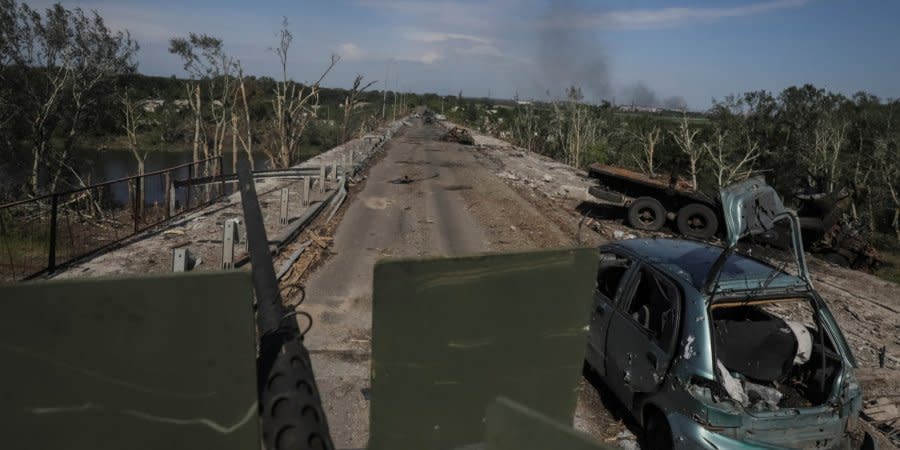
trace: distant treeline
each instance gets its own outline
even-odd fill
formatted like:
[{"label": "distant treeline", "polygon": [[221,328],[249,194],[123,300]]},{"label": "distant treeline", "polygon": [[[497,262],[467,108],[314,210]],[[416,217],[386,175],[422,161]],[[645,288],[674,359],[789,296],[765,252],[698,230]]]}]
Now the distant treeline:
[{"label": "distant treeline", "polygon": [[863,91],[849,97],[809,85],[788,88],[777,94],[760,91],[725,97],[703,113],[679,113],[668,111],[653,113],[625,112],[608,104],[590,105],[582,103],[580,88],[570,88],[566,99],[546,103],[479,101],[462,100],[448,111],[452,118],[510,140],[523,147],[582,168],[593,162],[602,162],[632,168],[661,177],[680,176],[708,191],[755,174],[762,175],[788,199],[798,192],[829,192],[846,189],[855,193],[855,218],[873,230],[893,230],[900,241],[900,101],[880,99]]}]

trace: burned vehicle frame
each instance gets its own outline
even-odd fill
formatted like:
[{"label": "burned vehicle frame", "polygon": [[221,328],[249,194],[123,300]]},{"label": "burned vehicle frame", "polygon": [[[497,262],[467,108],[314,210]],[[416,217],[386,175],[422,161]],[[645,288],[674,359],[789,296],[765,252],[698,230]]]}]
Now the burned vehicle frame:
[{"label": "burned vehicle frame", "polygon": [[[863,398],[853,372],[857,362],[822,297],[813,289],[803,256],[797,216],[785,210],[776,194],[760,180],[751,180],[722,192],[728,234],[725,248],[695,241],[668,239],[637,239],[602,245],[585,363],[644,428],[649,448],[847,448],[849,427],[858,416]],[[745,237],[763,237],[783,228],[782,221],[794,232],[792,254],[797,269],[791,274],[783,264],[776,267],[740,245]],[[804,311],[800,316],[780,314],[786,307]]]}]

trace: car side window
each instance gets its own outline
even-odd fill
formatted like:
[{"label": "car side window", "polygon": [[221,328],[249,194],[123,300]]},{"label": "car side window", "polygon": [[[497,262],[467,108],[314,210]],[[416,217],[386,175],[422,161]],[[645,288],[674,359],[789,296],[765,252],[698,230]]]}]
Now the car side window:
[{"label": "car side window", "polygon": [[617,292],[631,263],[628,259],[622,256],[611,253],[601,253],[600,264],[596,280],[596,288],[599,293],[607,299],[610,303],[614,302]]},{"label": "car side window", "polygon": [[680,296],[678,288],[669,280],[663,276],[647,268],[641,268],[637,287],[628,308],[627,314],[639,325],[646,330],[662,349],[668,349],[674,338],[676,330],[677,308]]}]

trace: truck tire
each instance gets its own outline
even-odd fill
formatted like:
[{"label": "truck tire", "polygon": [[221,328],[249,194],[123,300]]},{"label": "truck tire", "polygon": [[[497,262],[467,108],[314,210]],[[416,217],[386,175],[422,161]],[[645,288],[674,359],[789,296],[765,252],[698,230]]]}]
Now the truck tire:
[{"label": "truck tire", "polygon": [[716,232],[718,228],[718,219],[714,211],[707,206],[699,203],[691,203],[681,208],[677,213],[676,222],[678,230],[684,236],[702,239],[707,239],[713,236]]},{"label": "truck tire", "polygon": [[285,343],[275,362],[262,390],[260,413],[262,419],[263,439],[266,450],[330,450],[334,449],[317,386],[313,374],[308,352],[299,339],[294,339]]},{"label": "truck tire", "polygon": [[653,406],[646,414],[644,424],[643,443],[640,447],[657,450],[669,450],[673,449],[673,438],[671,428],[665,415]]},{"label": "truck tire", "polygon": [[629,207],[627,214],[629,224],[634,228],[647,231],[658,231],[665,224],[666,218],[666,211],[662,204],[657,200],[651,197],[639,197],[633,201]]}]

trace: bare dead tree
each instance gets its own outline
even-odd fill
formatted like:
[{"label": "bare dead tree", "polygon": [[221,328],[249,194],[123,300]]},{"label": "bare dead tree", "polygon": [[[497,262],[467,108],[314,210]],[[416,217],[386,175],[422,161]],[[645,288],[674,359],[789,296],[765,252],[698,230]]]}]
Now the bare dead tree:
[{"label": "bare dead tree", "polygon": [[682,119],[677,130],[669,132],[679,149],[688,157],[689,161],[692,184],[694,189],[698,189],[698,183],[697,178],[699,166],[699,162],[705,152],[703,147],[694,142],[700,130],[691,128],[686,114],[684,112]]},{"label": "bare dead tree", "polygon": [[876,169],[880,176],[882,182],[887,189],[888,196],[891,202],[893,213],[891,223],[898,241],[900,241],[900,138],[893,136],[892,137],[879,139],[875,142],[875,150],[874,154],[876,165]]},{"label": "bare dead tree", "polygon": [[[143,115],[140,108],[136,107],[132,99],[128,90],[126,89],[120,100],[125,121],[123,126],[128,142],[128,147],[137,164],[138,172],[139,176],[144,176],[145,170],[145,163],[147,155],[146,151],[141,153],[138,148],[138,127]],[[139,214],[143,214],[143,201],[139,199],[137,205]],[[143,177],[139,180],[140,186],[140,192],[145,192]]]},{"label": "bare dead tree", "polygon": [[275,114],[273,128],[277,147],[274,151],[270,149],[264,149],[272,166],[283,168],[290,167],[299,156],[302,135],[310,122],[315,116],[319,100],[320,84],[341,58],[333,53],[329,64],[317,80],[308,86],[304,86],[289,80],[287,72],[288,54],[294,35],[288,30],[288,22],[285,17],[279,35],[279,44],[275,51],[280,60],[282,72],[282,79],[276,86],[272,103]]},{"label": "bare dead tree", "polygon": [[[513,137],[518,144],[530,152],[534,152],[535,142],[535,137],[537,130],[537,119],[532,106],[530,103],[521,107],[517,104],[512,126]],[[518,101],[518,97],[515,99]]]},{"label": "bare dead tree", "polygon": [[344,114],[341,138],[342,143],[349,141],[350,129],[350,123],[352,116],[354,110],[360,102],[359,97],[364,91],[377,82],[377,80],[370,82],[364,86],[362,83],[364,76],[360,74],[357,74],[354,80],[353,86],[346,97],[343,104]]},{"label": "bare dead tree", "polygon": [[[582,103],[583,97],[580,87],[572,86],[566,89],[566,101],[552,100],[554,116],[551,122],[553,136],[565,158],[567,164],[578,167],[582,164],[586,150],[597,142],[599,126],[592,116],[588,105]],[[532,117],[533,122],[526,124],[526,133],[531,135],[527,138],[533,140],[537,126],[536,119]]]},{"label": "bare dead tree", "polygon": [[655,158],[657,147],[662,139],[662,129],[657,125],[653,125],[652,127],[635,131],[636,130],[628,130],[627,133],[640,145],[641,151],[641,157],[633,156],[635,162],[642,172],[652,177],[656,177],[656,165]]},{"label": "bare dead tree", "polygon": [[813,138],[812,147],[805,152],[801,153],[802,157],[810,171],[813,175],[824,180],[826,185],[821,187],[832,193],[840,176],[841,168],[839,160],[842,151],[847,141],[847,135],[850,123],[835,117],[827,117],[819,120],[813,132]]},{"label": "bare dead tree", "polygon": [[[232,109],[232,132],[239,140],[249,162],[251,170],[255,170],[255,162],[252,153],[253,136],[249,105],[246,92],[242,67],[239,60],[237,61],[238,87],[234,96],[240,95],[241,104],[243,115],[244,130],[245,134],[239,133],[240,120],[238,120],[236,111],[238,102],[236,97],[233,103],[235,105]],[[237,169],[237,150],[233,141],[233,170]]]},{"label": "bare dead tree", "polygon": [[[224,143],[224,138],[233,100],[235,61],[225,53],[221,39],[204,34],[189,33],[188,38],[174,38],[170,40],[169,52],[182,58],[185,70],[190,74],[191,78],[185,85],[188,100],[194,119],[193,158],[195,162],[199,160],[199,151],[203,149],[203,158],[207,159],[213,156],[221,156]],[[201,86],[203,82],[207,85],[207,98],[205,104],[209,111],[212,122],[211,130],[204,118],[204,104]]]},{"label": "bare dead tree", "polygon": [[703,144],[703,149],[710,158],[715,177],[719,188],[747,178],[753,173],[753,162],[762,155],[758,144],[746,132],[741,141],[743,145],[739,145],[740,151],[731,151],[732,146],[728,139],[728,133],[716,128],[713,134],[711,141]]}]

